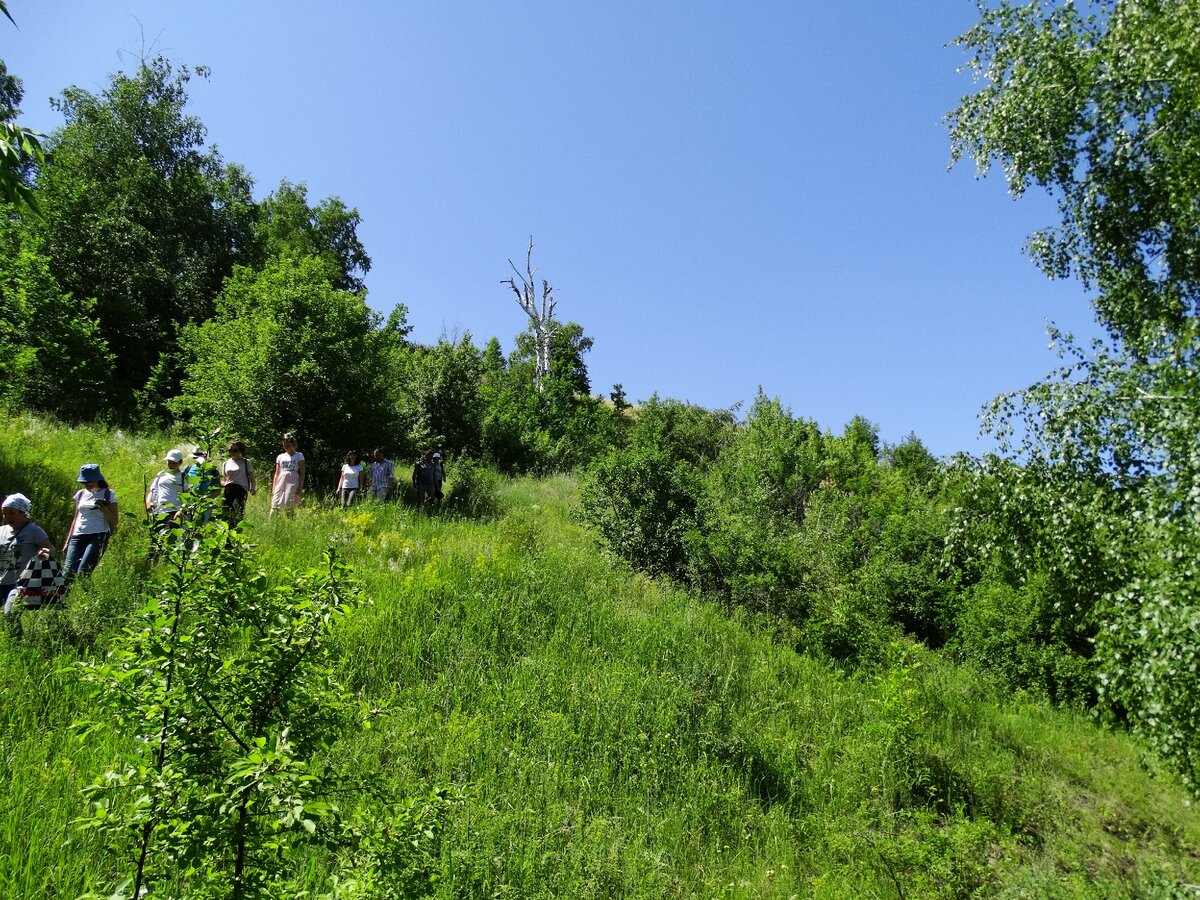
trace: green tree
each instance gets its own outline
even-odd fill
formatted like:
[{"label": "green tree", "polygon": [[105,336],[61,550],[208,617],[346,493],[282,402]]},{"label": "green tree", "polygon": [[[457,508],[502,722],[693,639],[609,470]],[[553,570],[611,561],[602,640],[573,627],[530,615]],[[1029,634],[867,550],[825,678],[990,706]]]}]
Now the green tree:
[{"label": "green tree", "polygon": [[418,346],[405,347],[393,357],[392,387],[395,393],[396,418],[407,426],[407,445],[402,449],[415,456],[427,449],[444,449],[456,454],[479,455],[481,447],[481,382],[483,361],[481,351],[473,344],[469,332],[453,342],[444,338],[432,347]]},{"label": "green tree", "polygon": [[205,130],[199,119],[186,114],[186,87],[193,73],[160,57],[144,62],[132,75],[116,74],[98,95],[78,87],[68,88],[55,103],[67,122],[48,139],[49,161],[38,171],[36,184],[44,219],[31,222],[55,279],[64,292],[78,298],[94,298],[104,338],[120,363],[109,395],[124,416],[134,413],[132,398],[139,396],[144,407],[155,406],[175,391],[176,371],[160,371],[154,391],[145,390],[157,364],[170,360],[178,327],[211,316],[213,300],[252,234],[253,207],[248,176],[235,166],[225,166],[216,151],[204,148]]},{"label": "green tree", "polygon": [[347,208],[342,200],[336,197],[328,197],[315,207],[309,204],[307,186],[283,180],[276,190],[257,206],[256,231],[263,260],[282,255],[299,257],[316,256],[330,263],[334,287],[344,291],[363,292],[366,287],[360,278],[370,270],[371,262],[356,232],[362,219],[356,209]]},{"label": "green tree", "polygon": [[284,430],[298,431],[312,476],[320,481],[324,465],[330,471],[348,449],[366,449],[386,442],[391,435],[391,413],[382,386],[389,371],[389,357],[408,332],[401,312],[383,323],[358,294],[337,290],[330,284],[328,264],[316,257],[279,257],[259,271],[238,267],[218,298],[216,314],[211,320],[185,328],[182,342],[187,376],[180,395],[170,406],[180,414],[222,426],[226,433],[243,435],[260,454],[276,447]]},{"label": "green tree", "polygon": [[93,421],[104,418],[110,402],[108,386],[112,383],[115,360],[101,332],[93,301],[77,299],[59,288],[44,256],[36,251],[36,238],[12,221],[0,221],[0,397],[12,407],[52,414],[71,421]]},{"label": "green tree", "polygon": [[[566,470],[587,463],[607,451],[618,440],[613,410],[590,393],[590,380],[585,358],[595,344],[579,324],[572,322],[561,324],[555,322],[548,338],[548,351],[539,350],[539,336],[532,326],[518,336],[507,369],[509,414],[525,423],[522,441],[531,452],[533,467],[546,471]],[[539,380],[536,376],[540,354],[549,361]]]},{"label": "green tree", "polygon": [[703,475],[734,432],[732,415],[726,411],[713,411],[655,395],[638,407],[626,449],[612,449],[592,462],[580,492],[584,515],[611,549],[637,569],[651,574],[682,578],[687,574],[687,534],[696,527]]},{"label": "green tree", "polygon": [[[40,133],[19,126],[14,123],[23,95],[22,81],[9,73],[4,62],[0,59],[0,201],[25,207],[37,213],[38,207],[36,195],[27,182],[28,173],[35,166],[44,162]],[[5,4],[0,3],[0,12],[16,25]]]},{"label": "green tree", "polygon": [[[323,566],[303,573],[277,573],[277,582],[255,567],[243,535],[199,514],[203,501],[163,536],[163,562],[146,587],[143,606],[103,659],[79,663],[83,677],[93,685],[101,717],[82,726],[89,730],[119,726],[129,735],[137,763],[122,761],[101,775],[88,791],[93,812],[75,824],[104,834],[127,861],[129,880],[111,896],[174,895],[181,883],[192,898],[311,898],[295,851],[304,844],[341,850],[353,869],[328,873],[368,883],[354,897],[418,897],[430,883],[445,804],[441,791],[424,804],[381,795],[367,779],[346,772],[333,748],[337,741],[357,727],[370,727],[371,710],[356,702],[334,674],[328,642],[340,618],[363,598],[349,570],[329,552]],[[351,796],[360,816],[342,816],[338,797]],[[329,879],[338,897],[338,878]]]},{"label": "green tree", "polygon": [[[1200,690],[1194,674],[1200,658],[1194,631],[1200,600],[1192,562],[1200,553],[1200,460],[1195,451],[1200,425],[1197,306],[1200,301],[1200,42],[1200,3],[1107,0],[1089,3],[980,4],[980,22],[957,41],[969,54],[968,67],[983,84],[948,116],[954,160],[972,157],[981,173],[998,162],[1015,196],[1036,185],[1058,196],[1060,220],[1031,237],[1027,251],[1051,277],[1076,277],[1095,292],[1093,304],[1107,339],[1082,348],[1068,335],[1053,333],[1065,365],[1026,391],[999,398],[990,409],[988,425],[1009,441],[1010,451],[1061,491],[1063,504],[1090,513],[1093,525],[1109,537],[1120,581],[1104,595],[1097,649],[1103,697],[1196,785],[1200,780]],[[1076,556],[1081,548],[1066,542],[1058,555]]]}]

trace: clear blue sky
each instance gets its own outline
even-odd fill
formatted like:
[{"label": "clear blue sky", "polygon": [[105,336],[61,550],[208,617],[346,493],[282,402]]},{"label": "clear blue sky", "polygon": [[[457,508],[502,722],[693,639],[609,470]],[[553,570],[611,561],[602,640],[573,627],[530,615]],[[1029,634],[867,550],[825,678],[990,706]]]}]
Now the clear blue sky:
[{"label": "clear blue sky", "polygon": [[284,178],[308,184],[313,201],[335,193],[364,217],[360,234],[374,263],[367,280],[370,304],[382,312],[404,302],[417,341],[470,332],[480,344],[495,334],[508,350],[525,321],[503,279],[534,236],[534,263],[557,290],[560,318],[578,321],[596,342],[588,361],[595,393],[622,382],[631,400],[662,394],[718,408],[752,400],[758,386],[827,429],[838,430],[855,414],[866,415],[892,443],[914,430],[936,454],[979,450],[977,411],[989,397],[1033,382],[1056,364],[1044,332],[1047,318],[1080,335],[1095,330],[1085,294],[1077,284],[1048,282],[1020,252],[1026,234],[1055,220],[1054,204],[1043,195],[1011,200],[998,173],[978,182],[969,163],[948,172],[949,144],[941,118],[971,86],[959,51],[945,45],[975,20],[970,0],[841,4],[804,2],[428,2],[162,2],[158,0],[8,0],[19,29],[0,27],[0,55],[26,85],[22,123],[48,132],[62,123],[47,102],[69,84],[100,91],[113,71],[134,68],[141,52],[211,69],[211,78],[190,84],[191,106],[225,159],[247,167],[262,197]]}]

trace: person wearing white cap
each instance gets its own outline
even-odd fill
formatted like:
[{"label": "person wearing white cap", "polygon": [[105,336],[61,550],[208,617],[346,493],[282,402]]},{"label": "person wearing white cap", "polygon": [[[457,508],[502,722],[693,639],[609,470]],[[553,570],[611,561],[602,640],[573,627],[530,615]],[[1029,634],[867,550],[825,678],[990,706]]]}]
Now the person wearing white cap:
[{"label": "person wearing white cap", "polygon": [[4,609],[5,615],[11,614],[18,599],[18,579],[34,556],[53,556],[54,548],[46,532],[30,520],[31,502],[24,494],[16,493],[4,498],[1,509],[4,525],[0,527],[0,596],[5,597]]},{"label": "person wearing white cap", "polygon": [[164,457],[167,466],[166,470],[160,471],[151,482],[145,501],[146,511],[155,519],[166,518],[161,521],[168,523],[177,513],[181,505],[180,496],[187,487],[181,468],[184,457],[182,451],[173,448]]}]

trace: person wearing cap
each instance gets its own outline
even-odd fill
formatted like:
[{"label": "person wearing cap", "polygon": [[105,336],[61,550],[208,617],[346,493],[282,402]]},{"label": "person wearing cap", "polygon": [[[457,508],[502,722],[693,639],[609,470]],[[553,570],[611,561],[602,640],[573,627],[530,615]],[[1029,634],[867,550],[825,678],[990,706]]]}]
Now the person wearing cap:
[{"label": "person wearing cap", "polygon": [[[221,475],[220,471],[216,466],[209,463],[207,452],[202,449],[198,448],[190,454],[192,461],[190,465],[183,469],[183,474],[186,490],[197,498],[214,497],[220,492]],[[212,507],[205,507],[201,516],[202,521],[207,522],[212,518]]]},{"label": "person wearing cap", "polygon": [[167,468],[159,472],[151,482],[145,500],[145,507],[150,516],[155,519],[160,529],[168,525],[178,513],[181,506],[181,494],[188,488],[181,469],[184,457],[181,450],[173,449],[163,457]]},{"label": "person wearing cap", "polygon": [[188,490],[199,496],[208,496],[217,492],[221,479],[221,473],[216,467],[208,462],[208,455],[203,449],[197,449],[191,453],[192,462],[183,472]]},{"label": "person wearing cap", "polygon": [[62,551],[64,557],[63,572],[69,580],[93,570],[99,561],[118,522],[118,509],[116,493],[112,491],[102,474],[99,464],[90,463],[81,466],[77,482],[84,486],[74,494],[75,514],[69,527]]},{"label": "person wearing cap", "polygon": [[4,612],[6,616],[11,615],[19,601],[18,581],[21,574],[35,556],[52,557],[55,550],[46,532],[30,519],[31,501],[24,494],[16,493],[6,497],[0,506],[4,524],[0,528],[0,596],[5,597]]}]

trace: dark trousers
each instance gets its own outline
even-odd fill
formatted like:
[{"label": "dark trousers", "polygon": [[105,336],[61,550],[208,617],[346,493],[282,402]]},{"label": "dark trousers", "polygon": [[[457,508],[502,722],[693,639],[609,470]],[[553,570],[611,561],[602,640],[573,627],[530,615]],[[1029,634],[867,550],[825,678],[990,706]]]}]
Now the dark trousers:
[{"label": "dark trousers", "polygon": [[223,491],[223,503],[226,513],[227,519],[231,525],[241,521],[244,515],[246,499],[248,495],[247,489],[235,483],[225,484]]}]

